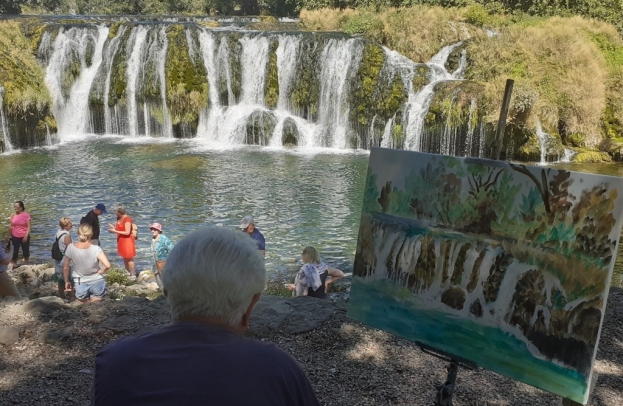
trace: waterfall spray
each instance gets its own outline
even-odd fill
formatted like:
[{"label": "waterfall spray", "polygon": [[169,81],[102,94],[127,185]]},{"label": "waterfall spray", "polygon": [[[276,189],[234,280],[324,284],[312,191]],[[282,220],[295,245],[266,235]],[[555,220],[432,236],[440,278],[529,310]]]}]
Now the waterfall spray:
[{"label": "waterfall spray", "polygon": [[5,91],[4,87],[0,84],[0,129],[3,135],[4,151],[10,151],[14,149],[11,143],[10,138],[9,130],[7,121],[5,117],[4,108],[4,97]]}]

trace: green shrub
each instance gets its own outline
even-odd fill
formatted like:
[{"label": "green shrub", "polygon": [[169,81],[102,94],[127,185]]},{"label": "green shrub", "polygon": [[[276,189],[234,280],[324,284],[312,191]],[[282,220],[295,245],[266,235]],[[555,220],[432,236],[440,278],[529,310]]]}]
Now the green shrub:
[{"label": "green shrub", "polygon": [[103,276],[107,284],[110,285],[117,283],[124,286],[131,284],[130,278],[127,274],[127,272],[123,269],[113,265],[111,269]]},{"label": "green shrub", "polygon": [[491,19],[489,14],[485,8],[480,4],[474,4],[467,8],[465,13],[465,17],[467,22],[476,26],[485,26],[490,23]]},{"label": "green shrub", "polygon": [[381,31],[383,27],[382,21],[375,15],[371,13],[364,12],[359,14],[348,20],[341,26],[344,32],[350,35],[358,34],[369,33],[376,31]]}]

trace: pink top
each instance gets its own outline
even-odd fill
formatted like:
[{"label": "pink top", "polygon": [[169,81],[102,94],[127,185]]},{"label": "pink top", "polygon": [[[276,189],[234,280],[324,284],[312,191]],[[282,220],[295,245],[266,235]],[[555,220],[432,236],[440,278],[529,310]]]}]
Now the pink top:
[{"label": "pink top", "polygon": [[19,214],[15,214],[11,216],[12,231],[12,235],[15,237],[22,238],[26,236],[28,231],[28,221],[32,219],[29,214],[25,211]]}]

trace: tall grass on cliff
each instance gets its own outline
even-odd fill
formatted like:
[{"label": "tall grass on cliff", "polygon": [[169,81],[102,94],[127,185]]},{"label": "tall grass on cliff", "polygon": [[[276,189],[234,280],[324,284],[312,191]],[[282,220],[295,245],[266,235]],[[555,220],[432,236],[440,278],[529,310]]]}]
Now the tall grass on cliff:
[{"label": "tall grass on cliff", "polygon": [[548,18],[491,14],[478,4],[465,8],[449,8],[418,6],[396,9],[389,8],[381,11],[320,9],[316,10],[301,10],[301,20],[305,27],[314,30],[341,30],[350,34],[361,34],[403,54],[417,62],[426,62],[445,45],[467,39],[468,61],[466,78],[485,85],[485,104],[489,106],[487,118],[492,124],[497,118],[506,79],[511,78],[516,80],[510,119],[534,128],[538,119],[549,133],[561,135],[574,146],[596,147],[604,137],[613,138],[623,137],[623,41],[615,28],[610,24],[580,17],[554,17]]},{"label": "tall grass on cliff", "polygon": [[45,74],[43,68],[37,62],[32,45],[23,33],[19,24],[12,21],[0,21],[0,83],[6,90],[3,107],[10,112],[25,112],[29,105],[36,105],[38,109],[51,101],[44,83]]},{"label": "tall grass on cliff", "polygon": [[[612,25],[575,16],[570,18],[527,19],[499,27],[497,35],[490,37],[479,37],[469,43],[467,79],[484,82],[488,99],[495,107],[500,105],[506,78],[513,78],[515,82],[512,113],[518,118],[534,124],[537,119],[551,132],[572,137],[582,146],[596,146],[604,135],[612,137],[604,132],[604,120],[607,114],[619,120],[623,117],[623,106],[621,90],[623,66],[623,41]],[[496,111],[491,111],[491,120],[495,119]]]},{"label": "tall grass on cliff", "polygon": [[377,12],[371,9],[356,10],[348,9],[341,10],[325,8],[314,10],[302,9],[300,15],[300,20],[307,29],[314,30],[341,30],[349,34],[365,34],[367,38],[382,44],[390,48],[395,49],[416,62],[426,62],[443,47],[472,37],[476,35],[483,35],[483,30],[466,23],[461,9],[436,7],[414,6],[407,8],[390,8]]}]

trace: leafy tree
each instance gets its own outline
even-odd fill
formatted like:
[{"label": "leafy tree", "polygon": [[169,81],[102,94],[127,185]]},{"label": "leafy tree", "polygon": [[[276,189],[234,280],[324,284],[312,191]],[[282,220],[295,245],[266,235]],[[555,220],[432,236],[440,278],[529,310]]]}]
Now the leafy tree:
[{"label": "leafy tree", "polygon": [[2,0],[2,2],[0,2],[0,14],[20,14],[21,12],[21,7],[23,3],[24,5],[24,1],[20,0]]}]

